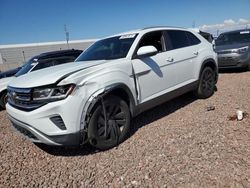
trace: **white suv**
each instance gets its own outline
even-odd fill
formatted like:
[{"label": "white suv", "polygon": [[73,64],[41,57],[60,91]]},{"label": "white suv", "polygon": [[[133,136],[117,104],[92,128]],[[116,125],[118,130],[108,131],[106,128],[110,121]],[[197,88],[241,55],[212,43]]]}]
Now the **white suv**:
[{"label": "white suv", "polygon": [[131,126],[131,118],[150,108],[192,90],[200,98],[206,98],[213,95],[218,76],[217,56],[213,49],[212,45],[197,33],[186,29],[169,27],[154,27],[124,33],[105,38],[95,43],[82,53],[75,62],[41,70],[20,77],[12,81],[8,87],[8,97],[7,112],[14,127],[20,132],[34,142],[38,142],[53,145],[77,145],[89,142],[94,146],[100,149],[107,149],[113,147],[123,141],[128,134]]}]

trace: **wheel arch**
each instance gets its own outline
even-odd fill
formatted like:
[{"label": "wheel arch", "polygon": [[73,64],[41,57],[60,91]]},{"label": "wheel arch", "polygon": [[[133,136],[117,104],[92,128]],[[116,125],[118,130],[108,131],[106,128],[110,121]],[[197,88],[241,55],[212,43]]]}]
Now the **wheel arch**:
[{"label": "wheel arch", "polygon": [[128,105],[132,117],[136,115],[136,107],[135,109],[136,104],[135,99],[131,91],[128,86],[123,83],[115,83],[117,84],[112,84],[108,86],[107,86],[99,93],[96,96],[92,95],[94,96],[89,105],[87,108],[87,114],[86,112],[85,122],[87,122],[88,117],[99,103],[101,100],[101,99],[111,95],[114,95],[119,97],[123,99]]},{"label": "wheel arch", "polygon": [[205,67],[209,67],[213,69],[215,71],[216,75],[215,81],[217,84],[218,78],[218,67],[215,60],[211,58],[204,60],[201,66],[199,74],[199,79],[200,77],[202,72]]}]

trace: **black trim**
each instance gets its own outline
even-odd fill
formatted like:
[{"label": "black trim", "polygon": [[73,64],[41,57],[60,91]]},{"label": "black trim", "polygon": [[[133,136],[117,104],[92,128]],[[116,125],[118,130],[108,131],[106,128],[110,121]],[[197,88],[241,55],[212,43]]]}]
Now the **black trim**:
[{"label": "black trim", "polygon": [[147,101],[138,105],[136,108],[137,116],[140,113],[145,111],[149,109],[159,105],[170,100],[188,92],[194,90],[198,87],[198,81],[196,81],[194,82],[177,89],[160,96],[149,101]]},{"label": "black trim", "polygon": [[80,132],[76,132],[78,133],[73,133],[64,135],[52,136],[48,136],[49,139],[56,143],[60,144],[64,146],[73,146],[80,145],[80,134],[81,136]]}]

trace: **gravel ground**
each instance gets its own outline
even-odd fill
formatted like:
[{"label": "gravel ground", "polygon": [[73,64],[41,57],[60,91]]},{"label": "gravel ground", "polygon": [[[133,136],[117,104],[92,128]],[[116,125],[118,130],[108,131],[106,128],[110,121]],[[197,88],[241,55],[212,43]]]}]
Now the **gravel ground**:
[{"label": "gravel ground", "polygon": [[[250,115],[241,121],[231,121],[228,117],[234,115],[238,108],[250,114],[250,72],[238,72],[221,74],[217,85],[218,91],[210,98],[206,100],[196,100],[189,94],[178,98],[146,112],[135,118],[133,122],[134,128],[130,137],[116,148],[104,152],[96,151],[88,145],[81,148],[62,148],[42,146],[37,146],[23,138],[12,130],[5,111],[0,111],[0,187],[119,187],[244,187],[250,187]],[[215,110],[207,111],[209,106],[214,106]]]}]

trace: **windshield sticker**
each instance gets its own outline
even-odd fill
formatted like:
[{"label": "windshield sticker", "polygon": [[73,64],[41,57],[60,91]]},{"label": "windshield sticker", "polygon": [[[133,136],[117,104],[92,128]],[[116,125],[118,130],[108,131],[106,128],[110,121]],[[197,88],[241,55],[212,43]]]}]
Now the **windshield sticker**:
[{"label": "windshield sticker", "polygon": [[126,39],[133,38],[137,35],[135,34],[126,34],[128,35],[123,35],[118,39]]},{"label": "windshield sticker", "polygon": [[241,31],[240,34],[249,34],[250,32],[250,31]]},{"label": "windshield sticker", "polygon": [[31,62],[31,66],[34,66],[38,64],[37,62],[35,63],[36,62],[32,63]]}]

